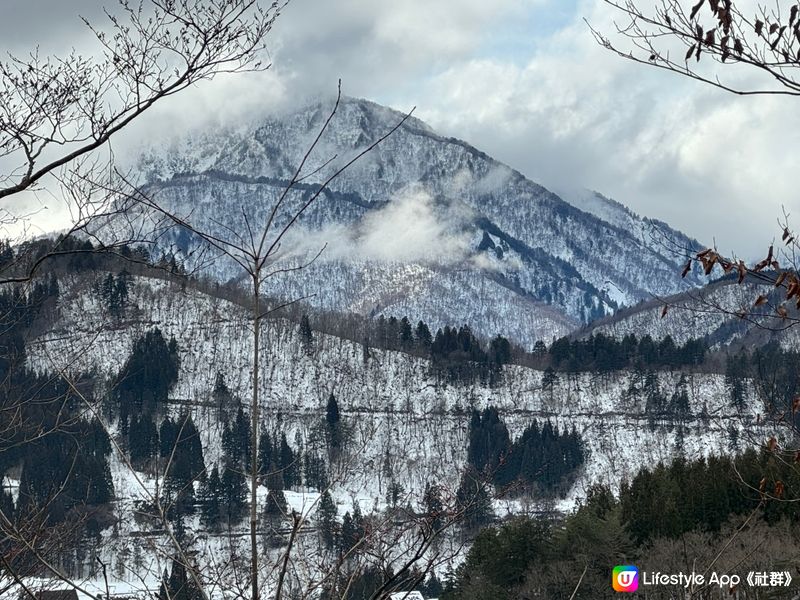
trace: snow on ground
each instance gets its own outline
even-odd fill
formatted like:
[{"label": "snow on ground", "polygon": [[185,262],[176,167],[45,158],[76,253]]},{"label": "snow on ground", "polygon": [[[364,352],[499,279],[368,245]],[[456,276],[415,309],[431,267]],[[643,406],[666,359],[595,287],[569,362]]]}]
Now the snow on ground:
[{"label": "snow on ground", "polygon": [[[293,447],[313,445],[329,393],[334,392],[349,433],[348,454],[333,467],[333,495],[341,516],[358,502],[364,513],[385,508],[388,483],[400,482],[411,504],[419,507],[426,484],[435,482],[455,491],[465,463],[470,409],[496,405],[514,438],[535,419],[550,419],[563,430],[574,427],[581,433],[588,449],[588,460],[567,496],[555,500],[555,509],[571,510],[593,482],[604,482],[616,490],[624,477],[630,477],[642,466],[665,461],[679,453],[691,457],[725,452],[764,441],[770,433],[755,421],[762,409],[756,401],[740,414],[731,407],[723,376],[712,374],[687,374],[686,385],[692,414],[684,426],[648,422],[643,394],[630,391],[637,377],[635,373],[562,375],[550,391],[542,388],[542,372],[516,366],[507,367],[499,387],[442,385],[429,372],[427,361],[401,353],[371,349],[365,363],[362,345],[316,332],[312,357],[304,352],[295,323],[273,319],[264,326],[261,395],[266,427],[276,434],[283,432]],[[165,281],[136,278],[128,311],[122,320],[109,326],[109,317],[101,312],[86,280],[79,278],[63,288],[58,320],[52,330],[29,344],[29,363],[37,369],[94,369],[109,380],[122,366],[136,338],[155,326],[178,341],[182,371],[172,394],[176,412],[188,406],[201,433],[208,468],[221,459],[221,427],[210,401],[216,375],[220,371],[233,392],[247,405],[251,373],[252,334],[246,313],[238,306]],[[155,481],[130,471],[117,457],[111,464],[122,520],[105,539],[105,551],[120,557],[124,545],[113,534],[137,531],[134,502],[153,492]],[[313,518],[318,492],[296,488],[286,494],[291,507]],[[146,573],[161,573],[166,563],[143,544],[140,557],[124,556],[127,563],[140,564]],[[217,556],[230,537],[209,535],[192,522],[205,556]],[[678,373],[659,373],[660,386],[666,397],[671,397],[682,376]],[[500,515],[530,509],[529,502],[497,500],[495,508]],[[266,489],[261,489],[260,503],[266,501]]]}]

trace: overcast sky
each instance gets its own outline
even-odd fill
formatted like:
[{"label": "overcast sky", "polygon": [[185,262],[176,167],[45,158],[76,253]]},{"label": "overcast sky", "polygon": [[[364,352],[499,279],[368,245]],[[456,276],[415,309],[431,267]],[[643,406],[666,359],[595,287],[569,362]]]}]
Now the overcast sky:
[{"label": "overcast sky", "polygon": [[[765,97],[742,98],[617,58],[596,45],[584,20],[610,31],[610,14],[599,0],[420,0],[293,0],[277,24],[268,45],[274,67],[265,75],[228,77],[202,86],[153,114],[135,135],[155,136],[222,116],[234,121],[308,95],[333,94],[340,76],[346,94],[368,98],[404,110],[417,105],[417,115],[441,133],[463,139],[566,197],[581,187],[592,188],[623,203],[641,214],[659,218],[709,244],[715,239],[720,249],[748,257],[760,255],[779,232],[776,222],[783,205],[790,212],[800,212],[794,179],[800,100]],[[60,51],[69,46],[92,47],[76,14],[97,15],[100,3],[87,0],[0,0],[0,46],[20,52],[39,44],[43,51]]]}]

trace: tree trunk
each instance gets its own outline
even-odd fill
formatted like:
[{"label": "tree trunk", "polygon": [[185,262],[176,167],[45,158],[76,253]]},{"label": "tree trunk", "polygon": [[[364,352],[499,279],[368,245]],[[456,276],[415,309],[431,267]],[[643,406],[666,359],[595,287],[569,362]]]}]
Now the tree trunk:
[{"label": "tree trunk", "polygon": [[251,487],[250,510],[251,571],[252,600],[258,600],[259,596],[258,569],[259,565],[257,542],[257,526],[258,522],[257,505],[258,475],[259,402],[259,352],[261,319],[260,310],[260,278],[258,268],[253,275],[254,294],[253,301],[253,339],[254,343],[253,356],[252,400],[251,409]]}]

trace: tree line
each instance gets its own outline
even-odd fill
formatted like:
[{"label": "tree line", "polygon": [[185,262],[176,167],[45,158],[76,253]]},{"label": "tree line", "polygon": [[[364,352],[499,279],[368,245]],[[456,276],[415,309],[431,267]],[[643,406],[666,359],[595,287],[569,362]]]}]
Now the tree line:
[{"label": "tree line", "polygon": [[[446,578],[442,600],[476,600],[486,598],[513,600],[532,597],[548,599],[574,598],[587,599],[610,597],[611,570],[615,564],[635,564],[641,569],[663,570],[697,561],[698,566],[715,562],[720,571],[736,572],[761,569],[779,563],[800,549],[797,525],[800,518],[792,500],[800,490],[800,480],[795,465],[775,449],[750,450],[734,457],[716,456],[694,460],[678,458],[670,463],[644,467],[629,481],[623,481],[617,497],[603,484],[591,487],[575,512],[561,520],[550,517],[515,517],[502,524],[483,528],[477,535],[465,562]],[[719,550],[735,535],[762,540],[757,554],[744,542],[733,545],[720,557]],[[674,598],[675,589],[652,590],[654,599]],[[727,596],[729,590],[720,590],[720,597]],[[738,531],[747,523],[746,532]]]}]

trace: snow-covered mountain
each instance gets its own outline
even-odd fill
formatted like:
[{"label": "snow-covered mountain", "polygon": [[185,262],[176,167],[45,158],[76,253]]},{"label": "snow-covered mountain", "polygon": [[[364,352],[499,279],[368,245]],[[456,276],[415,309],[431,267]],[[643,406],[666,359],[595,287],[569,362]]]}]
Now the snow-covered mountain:
[{"label": "snow-covered mountain", "polygon": [[[602,333],[619,339],[631,333],[639,337],[646,334],[657,340],[670,336],[676,343],[684,343],[688,340],[703,338],[711,348],[748,348],[759,347],[773,341],[787,348],[797,345],[799,334],[795,325],[799,310],[792,304],[785,302],[785,290],[748,277],[739,285],[735,278],[727,277],[711,283],[705,287],[645,302],[620,310],[614,315],[598,320],[574,334],[579,337]],[[782,319],[776,311],[777,306],[785,306],[789,319]],[[754,302],[762,294],[768,299],[764,305],[754,308]],[[663,312],[666,304],[667,312]]]},{"label": "snow-covered mountain", "polygon": [[[573,205],[461,140],[439,136],[421,121],[411,117],[394,134],[336,179],[319,201],[310,207],[283,248],[283,260],[298,265],[325,247],[321,257],[301,273],[278,274],[270,280],[267,294],[286,299],[305,297],[320,309],[375,315],[383,314],[423,319],[433,326],[467,323],[485,337],[501,333],[529,347],[537,339],[549,340],[616,309],[652,297],[673,294],[700,284],[694,273],[680,279],[681,258],[670,251],[675,247],[696,248],[700,244],[660,223],[640,217],[595,193]],[[142,153],[135,167],[148,194],[198,228],[225,239],[246,243],[251,230],[256,234],[330,113],[331,102],[319,102],[287,114],[260,119],[253,126],[205,131],[151,147]],[[287,210],[277,218],[279,224],[335,170],[399,122],[403,114],[367,101],[345,98],[327,131],[306,164],[305,177],[288,195]],[[174,230],[160,237],[161,248],[175,251],[193,265],[198,240],[184,230]],[[242,274],[230,260],[219,260],[209,267],[215,276],[230,280]]]}]

